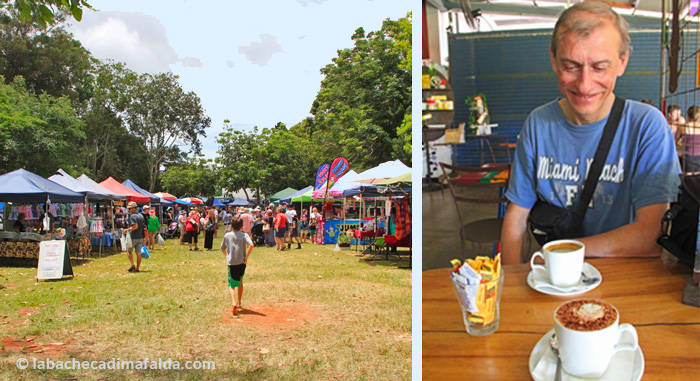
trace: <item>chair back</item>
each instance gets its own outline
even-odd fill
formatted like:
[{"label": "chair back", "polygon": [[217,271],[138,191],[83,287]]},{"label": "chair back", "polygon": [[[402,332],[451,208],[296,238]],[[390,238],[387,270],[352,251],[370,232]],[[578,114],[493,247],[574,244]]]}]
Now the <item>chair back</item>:
[{"label": "chair back", "polygon": [[482,204],[497,204],[506,202],[506,198],[500,195],[500,189],[508,186],[511,165],[506,163],[495,163],[485,164],[479,167],[463,167],[446,164],[441,162],[440,166],[447,180],[448,186],[455,202],[461,224],[464,224],[461,203]]},{"label": "chair back", "polygon": [[[482,253],[482,245],[491,242],[496,242],[500,240],[503,214],[506,210],[499,205],[506,202],[503,189],[508,187],[511,165],[506,163],[495,163],[485,164],[478,167],[461,167],[443,163],[439,163],[447,180],[447,183],[454,200],[460,224],[460,234],[462,241],[462,249],[465,255],[470,255],[466,251],[466,241],[471,242],[473,251]],[[495,204],[496,207],[488,207]]]}]

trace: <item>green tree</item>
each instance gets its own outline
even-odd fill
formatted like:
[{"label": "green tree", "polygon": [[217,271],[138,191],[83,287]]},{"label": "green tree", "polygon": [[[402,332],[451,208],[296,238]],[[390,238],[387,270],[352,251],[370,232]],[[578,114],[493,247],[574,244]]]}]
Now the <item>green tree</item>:
[{"label": "green tree", "polygon": [[0,9],[6,9],[18,14],[24,22],[34,21],[44,27],[48,25],[52,25],[65,14],[70,13],[77,21],[81,21],[84,8],[89,9],[93,8],[84,0],[17,0],[13,1],[5,0],[0,0]]},{"label": "green tree", "polygon": [[205,129],[209,127],[211,123],[210,118],[204,115],[204,110],[198,96],[192,92],[184,92],[177,81],[178,77],[169,72],[154,75],[146,74],[139,76],[136,85],[130,88],[129,103],[124,110],[123,118],[131,135],[138,137],[140,141],[137,147],[145,154],[145,161],[141,163],[147,170],[149,175],[148,184],[148,190],[152,192],[158,180],[161,166],[180,146],[189,146],[192,153],[197,154],[201,151],[201,144],[198,138],[205,135]]},{"label": "green tree", "polygon": [[23,76],[28,90],[33,93],[39,95],[45,92],[55,97],[68,96],[73,102],[74,108],[79,108],[90,96],[90,86],[92,82],[91,70],[95,61],[84,47],[67,32],[60,28],[46,30],[38,27],[34,24],[26,23],[13,18],[11,14],[0,14],[0,74],[4,75],[7,83],[11,83],[16,76]]},{"label": "green tree", "polygon": [[161,175],[161,185],[170,193],[177,196],[188,195],[194,196],[199,195],[212,196],[217,193],[217,177],[219,176],[211,160],[207,160],[202,158],[193,158],[187,162],[169,166]]},{"label": "green tree", "polygon": [[219,173],[220,177],[218,183],[221,187],[234,192],[243,190],[247,200],[253,196],[248,194],[248,190],[253,190],[260,195],[266,185],[264,179],[269,178],[270,170],[267,166],[269,157],[266,149],[269,136],[271,132],[268,128],[260,132],[256,125],[250,133],[234,129],[228,120],[224,120],[224,132],[220,133],[217,141],[220,145],[216,162],[220,167]]},{"label": "green tree", "polygon": [[[75,151],[75,143],[85,138],[82,128],[83,122],[77,118],[68,98],[57,98],[44,94],[37,97],[26,90],[23,77],[17,76],[11,85],[0,84],[0,174],[22,168],[46,177],[54,173],[59,167],[68,168],[82,168],[79,158]],[[3,83],[5,78],[0,77]]]},{"label": "green tree", "polygon": [[[253,196],[257,198],[264,198],[282,189],[289,187],[300,189],[313,183],[315,171],[318,166],[314,161],[315,155],[310,154],[315,150],[310,149],[309,142],[303,135],[298,135],[287,129],[284,124],[279,123],[272,128],[264,128],[260,130],[257,126],[251,131],[245,131],[235,130],[226,119],[224,127],[224,132],[220,133],[218,141],[220,145],[217,161],[220,176],[219,183],[221,187],[233,191],[243,190],[248,200]],[[249,194],[247,190],[252,190],[254,194]]]},{"label": "green tree", "polygon": [[360,27],[351,38],[356,42],[353,48],[338,51],[338,57],[320,71],[326,76],[310,111],[314,115],[310,138],[315,146],[327,146],[329,152],[342,155],[361,167],[369,167],[388,160],[399,159],[409,164],[411,160],[410,152],[404,150],[405,144],[410,142],[410,135],[398,133],[399,127],[406,124],[406,116],[411,114],[411,72],[410,68],[411,36],[411,13],[407,17],[395,21],[385,20],[380,31],[367,33]]},{"label": "green tree", "polygon": [[140,144],[140,140],[131,136],[122,122],[122,116],[131,98],[132,88],[136,86],[138,75],[132,71],[125,68],[124,63],[95,64],[91,95],[82,118],[85,123],[86,138],[82,150],[82,156],[85,160],[85,165],[94,178],[103,179],[109,176],[124,178],[129,178],[136,182],[137,177],[142,180],[141,184],[148,182],[148,173],[143,166],[136,166],[133,171],[128,170],[132,161],[143,163],[146,159],[143,151],[133,149]]}]

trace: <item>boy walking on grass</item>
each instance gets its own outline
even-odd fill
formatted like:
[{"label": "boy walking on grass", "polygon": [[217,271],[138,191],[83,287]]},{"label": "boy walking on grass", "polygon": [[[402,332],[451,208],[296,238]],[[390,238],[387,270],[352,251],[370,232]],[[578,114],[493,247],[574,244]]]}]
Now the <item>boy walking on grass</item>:
[{"label": "boy walking on grass", "polygon": [[229,270],[228,272],[229,290],[233,306],[232,311],[232,316],[238,316],[242,305],[241,301],[243,292],[243,283],[242,279],[245,272],[247,260],[254,247],[253,243],[249,235],[241,231],[243,224],[243,220],[239,217],[232,217],[231,226],[233,230],[225,234],[222,241],[221,246],[222,253],[226,255]]}]

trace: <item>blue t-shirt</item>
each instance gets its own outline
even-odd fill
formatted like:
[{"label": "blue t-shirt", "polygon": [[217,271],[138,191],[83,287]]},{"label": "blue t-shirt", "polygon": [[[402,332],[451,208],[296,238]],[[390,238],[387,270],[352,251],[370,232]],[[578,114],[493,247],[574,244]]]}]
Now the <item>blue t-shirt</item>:
[{"label": "blue t-shirt", "polygon": [[[663,115],[656,109],[649,105],[627,99],[622,117],[584,220],[584,236],[590,236],[610,231],[635,221],[635,211],[644,206],[675,201],[678,193],[680,169],[673,136]],[[556,100],[534,110],[527,118],[516,148],[513,168],[506,197],[511,201],[524,208],[531,209],[538,198],[560,207],[571,208],[578,203],[585,178],[603,132],[607,118],[589,125],[575,125],[567,120]]]}]

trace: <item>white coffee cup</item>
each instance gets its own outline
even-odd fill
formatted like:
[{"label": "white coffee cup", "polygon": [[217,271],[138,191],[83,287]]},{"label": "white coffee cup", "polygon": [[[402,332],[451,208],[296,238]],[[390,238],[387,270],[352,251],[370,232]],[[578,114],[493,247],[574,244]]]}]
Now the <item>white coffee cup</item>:
[{"label": "white coffee cup", "polygon": [[[557,240],[544,244],[542,252],[538,251],[533,254],[530,261],[530,265],[533,271],[537,270],[541,270],[548,274],[551,284],[560,287],[566,287],[576,285],[580,281],[584,259],[585,246],[582,242],[573,240]],[[539,255],[544,261],[546,265],[536,265],[534,262]]]},{"label": "white coffee cup", "polygon": [[[576,301],[570,301],[558,307],[554,314],[556,336],[558,343],[558,349],[564,371],[569,375],[586,378],[600,378],[605,374],[612,358],[618,351],[633,351],[638,349],[638,338],[636,330],[632,325],[627,323],[619,324],[619,313],[615,307],[607,303],[616,313],[615,322],[604,328],[590,331],[576,330],[565,327],[557,318],[557,310],[563,306]],[[633,340],[621,344],[620,340],[626,331]]]}]

